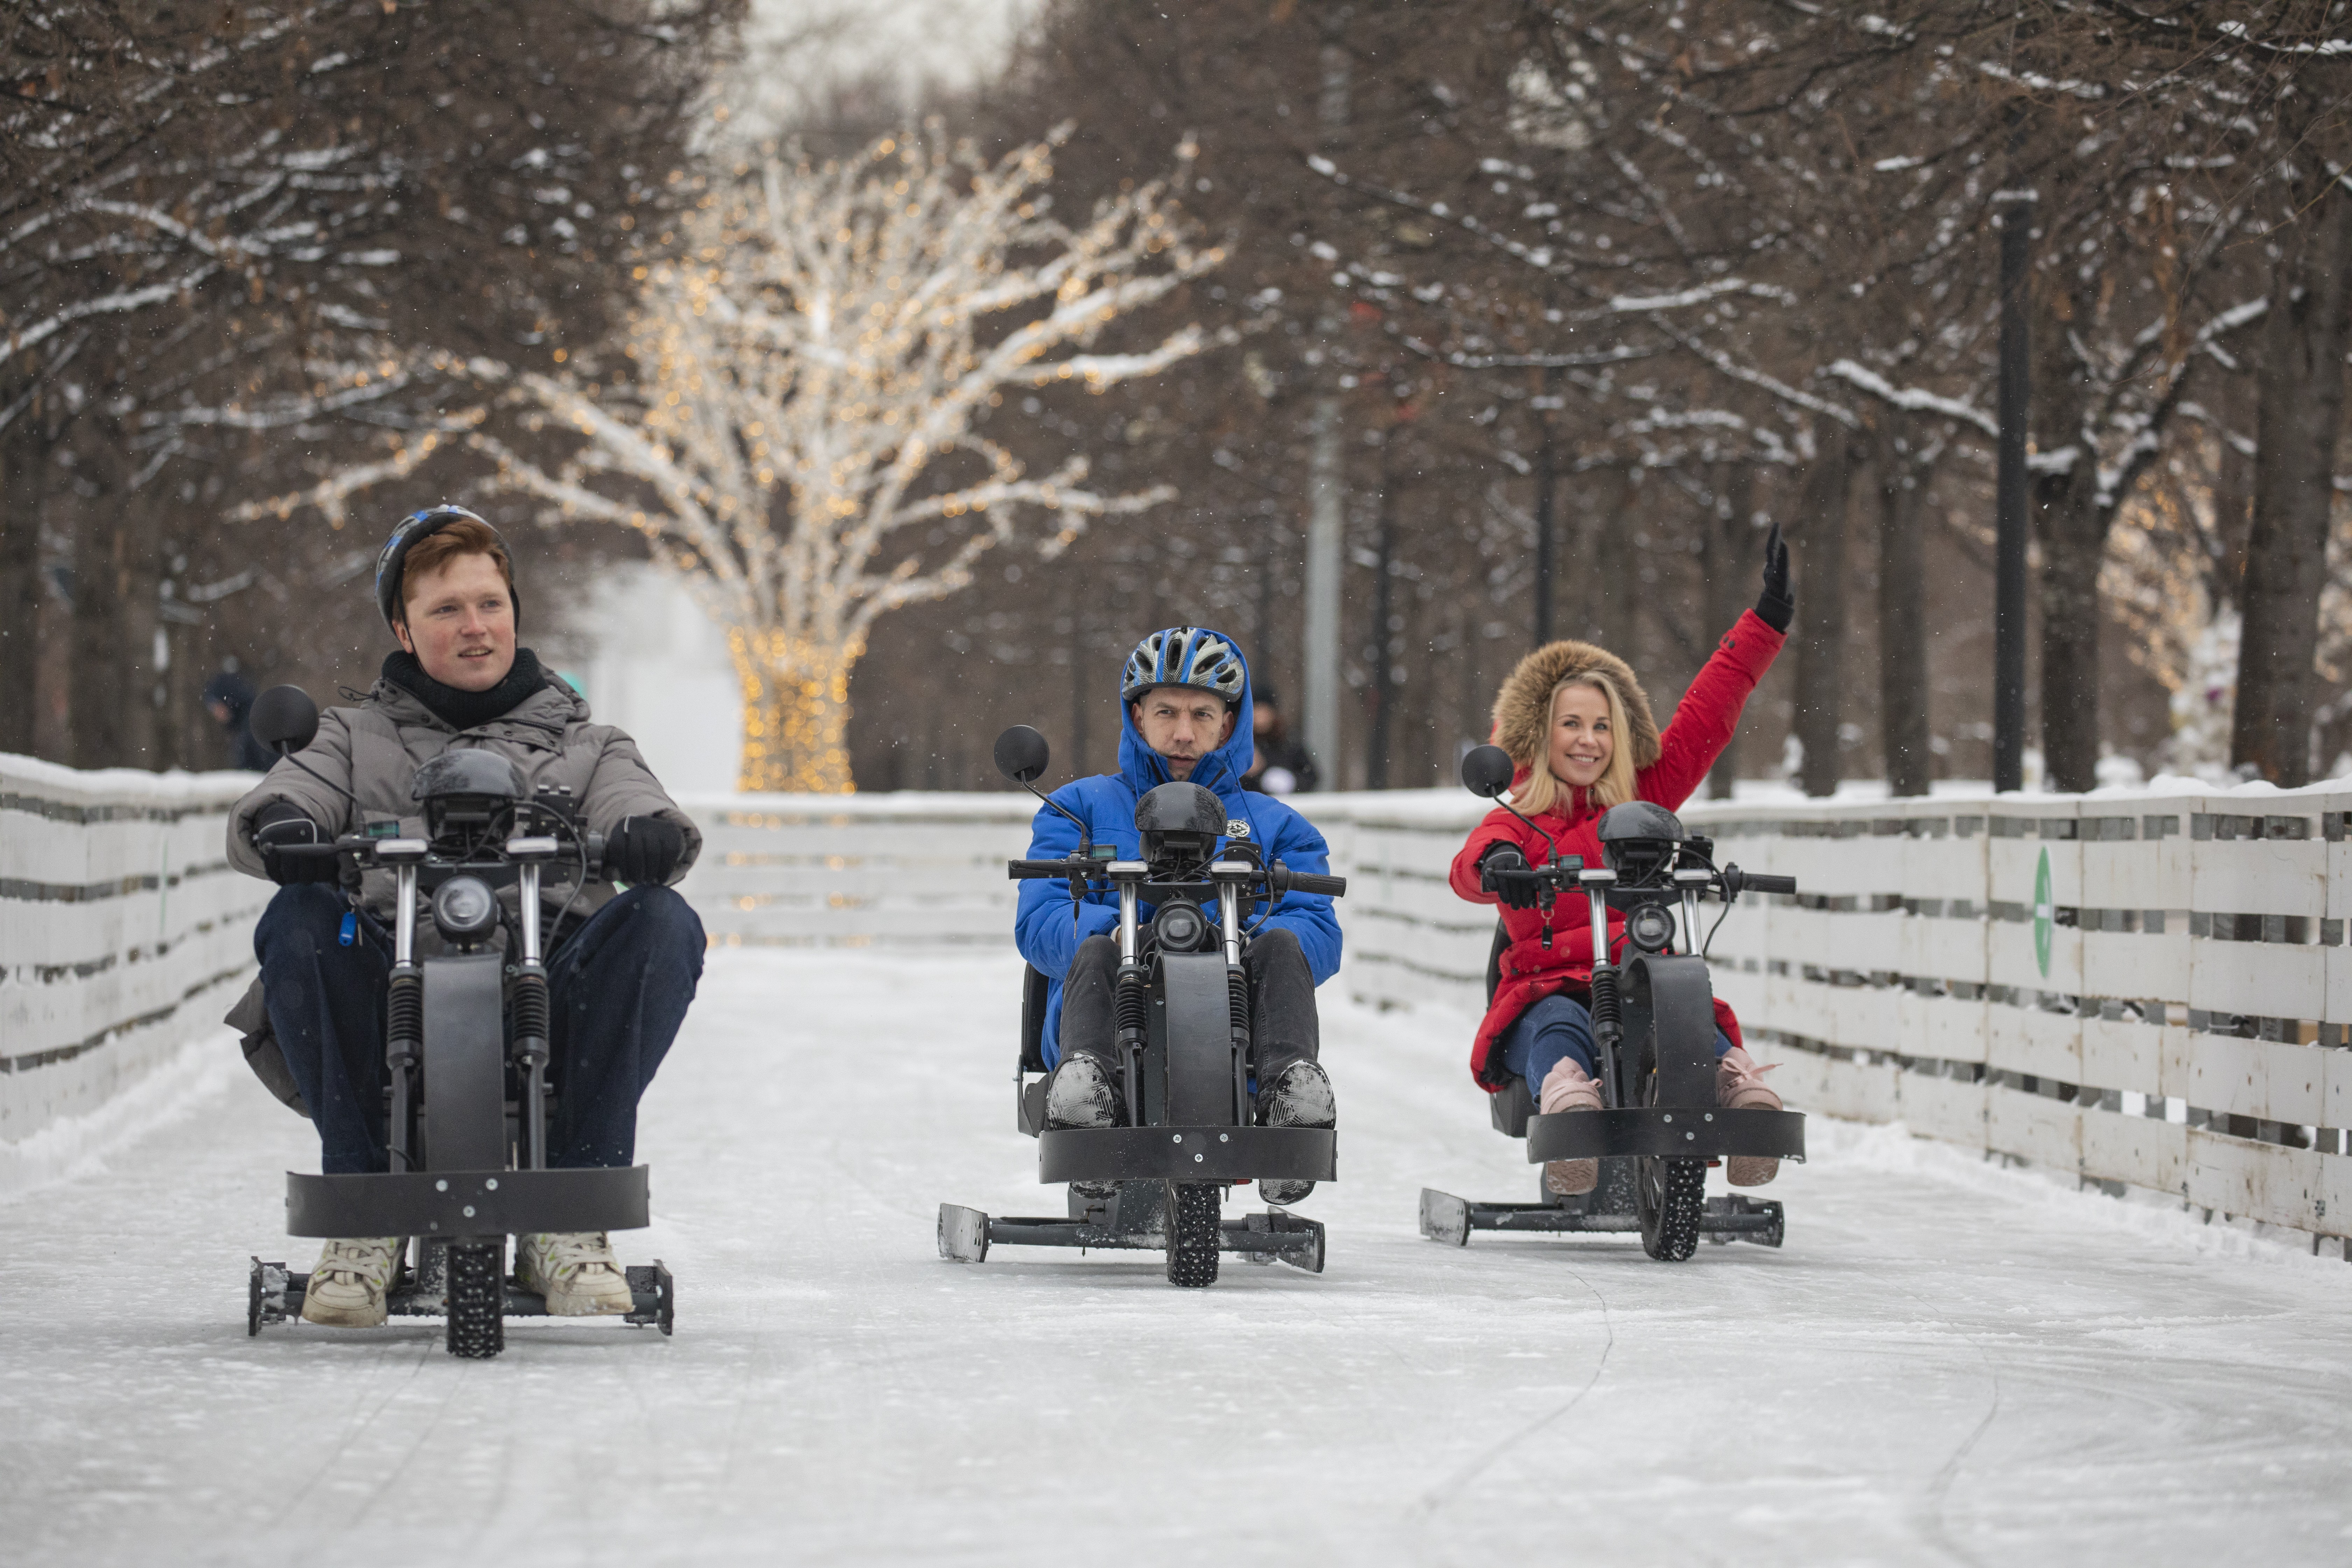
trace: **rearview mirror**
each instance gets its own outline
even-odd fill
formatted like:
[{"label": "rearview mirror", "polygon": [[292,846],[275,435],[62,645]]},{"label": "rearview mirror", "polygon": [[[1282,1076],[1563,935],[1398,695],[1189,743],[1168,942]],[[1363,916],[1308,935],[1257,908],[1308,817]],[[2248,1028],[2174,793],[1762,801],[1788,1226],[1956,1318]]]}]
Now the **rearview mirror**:
[{"label": "rearview mirror", "polygon": [[301,688],[289,684],[271,688],[256,700],[249,715],[249,731],[255,739],[280,757],[305,749],[316,736],[320,715],[316,705]]},{"label": "rearview mirror", "polygon": [[1489,744],[1474,747],[1463,757],[1459,774],[1465,788],[1482,798],[1494,799],[1509,788],[1516,768],[1508,754],[1498,746]]},{"label": "rearview mirror", "polygon": [[1050,755],[1048,743],[1040,731],[1029,726],[1016,725],[1003,731],[993,744],[993,762],[999,772],[1013,782],[1025,785],[1032,784],[1046,772]]}]

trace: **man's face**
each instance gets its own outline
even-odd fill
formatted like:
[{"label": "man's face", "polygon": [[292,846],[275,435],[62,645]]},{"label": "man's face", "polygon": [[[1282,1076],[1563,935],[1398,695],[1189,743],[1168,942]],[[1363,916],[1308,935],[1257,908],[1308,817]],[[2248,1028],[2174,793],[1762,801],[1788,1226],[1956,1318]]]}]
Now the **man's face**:
[{"label": "man's face", "polygon": [[1132,717],[1146,743],[1166,762],[1172,780],[1186,780],[1197,762],[1231,738],[1236,716],[1218,696],[1199,688],[1169,686],[1150,689],[1130,705]]},{"label": "man's face", "polygon": [[512,601],[497,562],[486,553],[455,555],[435,571],[409,576],[404,584],[405,624],[394,626],[402,647],[415,656],[427,677],[457,689],[476,693],[498,685],[510,670],[515,658],[515,627]]}]

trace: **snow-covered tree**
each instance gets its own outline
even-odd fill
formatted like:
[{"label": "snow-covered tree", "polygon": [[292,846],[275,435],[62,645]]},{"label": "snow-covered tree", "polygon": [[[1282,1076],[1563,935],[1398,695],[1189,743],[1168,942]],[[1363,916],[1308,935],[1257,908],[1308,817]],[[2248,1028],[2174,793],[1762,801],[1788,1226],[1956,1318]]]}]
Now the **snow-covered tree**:
[{"label": "snow-covered tree", "polygon": [[1205,347],[1213,334],[1187,325],[1127,353],[1097,351],[1103,331],[1218,264],[1220,251],[1193,247],[1164,180],[1147,183],[1105,202],[1082,224],[1056,219],[1047,188],[1059,132],[991,163],[935,130],[880,139],[856,155],[820,166],[789,153],[765,153],[710,186],[634,268],[642,288],[616,355],[548,371],[442,355],[432,368],[483,394],[429,438],[405,437],[394,457],[287,500],[329,505],[462,445],[495,465],[483,488],[534,497],[558,516],[619,523],[643,532],[658,561],[688,574],[729,636],[744,696],[743,789],[828,793],[853,787],[845,742],[849,678],[880,615],[964,588],[980,557],[1034,524],[1034,542],[1051,554],[1095,517],[1139,511],[1171,498],[1168,487],[1112,495],[1088,487],[1088,457],[1073,450],[1050,472],[1033,473],[987,427],[1008,393],[1062,382],[1093,390],[1157,373]]}]

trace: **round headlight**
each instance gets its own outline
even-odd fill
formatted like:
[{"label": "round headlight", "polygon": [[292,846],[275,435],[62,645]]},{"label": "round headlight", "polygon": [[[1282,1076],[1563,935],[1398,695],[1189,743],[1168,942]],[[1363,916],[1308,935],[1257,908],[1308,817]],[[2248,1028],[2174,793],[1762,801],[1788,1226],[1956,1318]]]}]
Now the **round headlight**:
[{"label": "round headlight", "polygon": [[432,911],[435,926],[446,940],[459,942],[477,942],[488,934],[498,923],[498,910],[494,894],[485,883],[473,877],[457,877],[443,884],[433,899]]},{"label": "round headlight", "polygon": [[1643,904],[1629,913],[1625,926],[1626,936],[1637,949],[1648,952],[1658,952],[1664,949],[1673,939],[1675,925],[1673,918],[1664,907],[1654,904]]},{"label": "round headlight", "polygon": [[1192,953],[1201,948],[1207,934],[1207,922],[1200,910],[1192,905],[1177,903],[1162,907],[1155,917],[1154,927],[1161,951]]}]

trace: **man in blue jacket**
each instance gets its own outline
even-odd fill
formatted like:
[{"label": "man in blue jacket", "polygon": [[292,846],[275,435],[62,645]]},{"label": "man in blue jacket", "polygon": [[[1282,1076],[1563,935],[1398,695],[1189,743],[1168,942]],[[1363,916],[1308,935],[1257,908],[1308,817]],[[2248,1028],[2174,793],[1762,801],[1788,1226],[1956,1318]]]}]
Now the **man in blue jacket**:
[{"label": "man in blue jacket", "polygon": [[[1122,858],[1141,858],[1134,815],[1139,796],[1164,783],[1187,780],[1213,790],[1225,805],[1229,838],[1249,838],[1266,862],[1313,874],[1327,871],[1328,848],[1318,830],[1281,800],[1242,786],[1254,746],[1249,673],[1237,646],[1213,629],[1181,626],[1153,633],[1138,645],[1123,668],[1120,772],[1076,780],[1055,792],[1052,800],[1087,824],[1095,846],[1116,846]],[[1088,893],[1074,917],[1066,881],[1024,881],[1016,912],[1016,943],[1024,959],[1052,980],[1042,1039],[1044,1058],[1053,1071],[1045,1101],[1049,1128],[1110,1127],[1126,1122],[1116,1047],[1117,900],[1109,892]],[[1337,1118],[1331,1086],[1318,1062],[1319,1037],[1313,989],[1338,972],[1341,938],[1329,898],[1290,893],[1255,928],[1243,954],[1252,994],[1258,1121],[1263,1125],[1332,1128]],[[1058,813],[1041,808],[1034,824],[1030,857],[1051,859],[1076,852],[1078,830]],[[1312,1181],[1267,1181],[1263,1189],[1269,1203],[1297,1203],[1313,1190]]]}]

